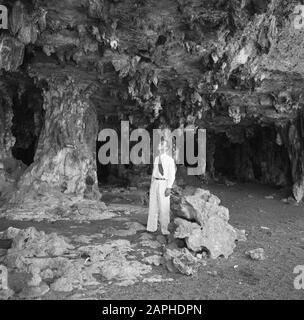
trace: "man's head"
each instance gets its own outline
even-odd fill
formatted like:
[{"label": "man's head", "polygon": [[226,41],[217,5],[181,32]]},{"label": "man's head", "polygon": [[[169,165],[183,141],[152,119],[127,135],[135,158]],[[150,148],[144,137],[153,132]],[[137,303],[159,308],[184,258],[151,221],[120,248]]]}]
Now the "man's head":
[{"label": "man's head", "polygon": [[161,154],[167,153],[169,149],[169,144],[167,140],[163,139],[164,140],[161,140],[160,144],[159,142],[158,150],[160,153]]}]

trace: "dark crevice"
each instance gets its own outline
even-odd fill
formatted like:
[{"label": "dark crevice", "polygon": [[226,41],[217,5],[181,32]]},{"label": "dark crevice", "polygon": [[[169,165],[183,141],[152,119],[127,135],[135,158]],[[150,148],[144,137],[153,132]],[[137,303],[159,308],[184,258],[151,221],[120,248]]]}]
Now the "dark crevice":
[{"label": "dark crevice", "polygon": [[33,163],[38,141],[44,122],[44,112],[42,107],[43,101],[40,89],[32,85],[25,88],[17,88],[18,95],[13,96],[13,103],[12,107],[14,115],[13,120],[12,133],[16,140],[14,147],[12,149],[12,154],[17,160],[21,160],[24,164],[29,165]]},{"label": "dark crevice", "polygon": [[256,182],[279,187],[284,187],[290,185],[292,181],[291,174],[291,166],[287,150],[285,146],[280,144],[277,140],[277,134],[274,127],[257,127],[249,129],[250,134],[244,135],[246,137],[241,137],[240,141],[233,141],[234,139],[229,139],[225,133],[216,134],[214,140],[214,167],[215,175],[222,176],[242,182]]}]

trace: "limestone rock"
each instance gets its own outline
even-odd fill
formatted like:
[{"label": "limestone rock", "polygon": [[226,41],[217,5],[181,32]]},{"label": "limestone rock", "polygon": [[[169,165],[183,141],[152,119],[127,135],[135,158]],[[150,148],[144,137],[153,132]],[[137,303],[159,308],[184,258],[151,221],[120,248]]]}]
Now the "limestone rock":
[{"label": "limestone rock", "polygon": [[[24,230],[19,230],[13,239],[12,246],[4,257],[4,263],[8,268],[31,274],[31,278],[28,282],[28,287],[25,288],[19,297],[25,298],[36,298],[46,293],[50,289],[45,286],[43,281],[48,281],[52,290],[60,292],[69,292],[75,289],[80,289],[86,286],[97,285],[101,285],[93,275],[100,274],[104,280],[119,282],[129,282],[136,283],[143,275],[153,271],[151,266],[133,259],[129,261],[129,252],[134,250],[130,242],[122,239],[107,242],[103,244],[88,245],[76,248],[68,243],[64,238],[54,234],[47,234],[38,231],[34,228],[29,228]],[[130,224],[139,227],[139,225]]]},{"label": "limestone rock", "polygon": [[150,256],[146,257],[142,260],[143,262],[148,264],[157,266],[161,265],[162,261],[162,257],[159,255],[152,255],[154,256]]},{"label": "limestone rock", "polygon": [[195,274],[197,271],[200,265],[200,261],[194,256],[185,248],[184,248],[180,250],[173,249],[175,250],[166,249],[166,250],[164,254],[164,261],[165,259],[167,269],[171,272],[178,272],[189,276]]},{"label": "limestone rock", "polygon": [[89,256],[91,263],[88,267],[87,272],[90,274],[97,273],[103,276],[103,278],[107,280],[124,281],[129,280],[136,281],[144,274],[146,274],[152,271],[152,267],[138,261],[131,261],[127,259],[128,253],[133,250],[131,244],[128,240],[124,240],[120,239],[120,240],[109,241],[102,245],[94,246],[87,246],[79,248],[79,251],[85,253]]},{"label": "limestone rock", "polygon": [[3,100],[0,104],[0,144],[1,146],[0,151],[0,179],[4,179],[5,170],[6,170],[5,160],[11,158],[12,154],[11,155],[11,150],[15,143],[16,139],[13,135],[11,130],[12,126],[13,123],[12,123],[14,115],[11,104],[7,100],[6,104]]},{"label": "limestone rock", "polygon": [[[86,92],[84,88],[76,83],[71,78],[63,82],[59,83],[55,81],[49,83],[50,90],[44,93],[44,108],[46,112],[45,118],[47,122],[41,134],[36,153],[36,157],[37,161],[32,165],[19,182],[19,188],[26,190],[28,186],[32,186],[35,180],[36,187],[47,184],[50,187],[61,187],[63,194],[76,193],[84,195],[93,192],[93,187],[97,185],[96,166],[96,159],[94,156],[96,152],[96,139],[98,131],[98,125],[95,110],[91,105]],[[65,108],[61,108],[64,104]]]},{"label": "limestone rock", "polygon": [[141,240],[140,245],[146,247],[148,247],[154,249],[160,248],[162,246],[158,241],[150,240]]},{"label": "limestone rock", "polygon": [[42,282],[39,286],[32,287],[32,286],[27,287],[23,289],[19,295],[20,298],[31,299],[38,298],[46,294],[50,289],[48,285],[46,283]]},{"label": "limestone rock", "polygon": [[40,272],[40,275],[42,279],[52,279],[54,278],[54,274],[52,270],[50,269],[45,269],[44,271]]},{"label": "limestone rock", "polygon": [[65,239],[61,237],[54,233],[47,236],[43,231],[39,232],[35,228],[31,227],[20,231],[13,240],[11,248],[8,250],[7,255],[5,259],[7,266],[11,268],[16,268],[23,271],[28,271],[28,259],[35,257],[41,257],[58,256],[62,255],[72,249],[73,249],[73,246],[67,243]]},{"label": "limestone rock", "polygon": [[212,215],[218,215],[222,220],[229,221],[229,211],[226,207],[220,206],[220,200],[217,196],[213,195],[207,190],[200,189],[196,189],[194,192],[188,191],[184,194],[182,194],[182,199],[179,200],[179,208],[173,212],[178,216],[185,219],[195,221],[203,227],[205,221]]},{"label": "limestone rock", "polygon": [[177,226],[177,228],[174,234],[174,237],[178,239],[185,239],[188,249],[189,249],[195,252],[201,251],[202,247],[202,230],[200,226],[196,223],[192,223],[186,220],[179,218],[178,218],[174,220],[174,221]]},{"label": "limestone rock", "polygon": [[208,221],[203,228],[202,232],[201,241],[200,243],[202,247],[207,248],[210,253],[211,258],[215,259],[222,255],[226,258],[233,253],[234,248],[236,247],[235,242],[237,238],[237,235],[233,227],[223,220],[216,216],[212,216]]},{"label": "limestone rock", "polygon": [[246,230],[242,230],[235,228],[234,228],[237,234],[237,241],[247,241]]},{"label": "limestone rock", "polygon": [[69,279],[65,277],[62,277],[56,280],[56,281],[52,283],[50,288],[55,291],[62,292],[69,292],[73,291],[73,286]]},{"label": "limestone rock", "polygon": [[195,230],[201,230],[201,226],[198,224],[194,222],[194,223],[188,221],[180,218],[176,218],[173,222],[177,225],[177,229],[175,230],[174,237],[177,238],[182,239],[190,237]]},{"label": "limestone rock", "polygon": [[133,280],[126,280],[116,283],[116,285],[122,287],[126,287],[131,286],[135,284],[135,281]]},{"label": "limestone rock", "polygon": [[[235,246],[235,242],[238,238],[237,231],[228,223],[229,217],[229,213],[228,209],[220,205],[220,199],[212,194],[208,191],[203,189],[191,190],[188,189],[184,194],[182,194],[179,200],[175,199],[175,203],[179,201],[179,205],[175,206],[175,210],[174,214],[183,218],[176,218],[174,221],[177,226],[174,236],[176,238],[185,239],[188,248],[196,253],[206,248],[210,253],[210,257],[215,259],[222,255],[226,258],[233,253]],[[195,221],[197,222],[191,222],[187,220]]]},{"label": "limestone rock", "polygon": [[142,275],[151,272],[152,270],[151,266],[147,266],[146,264],[141,263],[137,261],[128,261],[122,257],[116,257],[118,258],[109,259],[105,260],[100,267],[100,271],[103,277],[108,280],[135,280]]},{"label": "limestone rock", "polygon": [[30,265],[29,270],[31,272],[32,276],[32,278],[27,282],[28,286],[32,287],[36,287],[39,286],[42,280],[41,276],[40,275],[40,269],[38,268],[34,265]]},{"label": "limestone rock", "polygon": [[98,245],[91,245],[85,246],[78,248],[78,251],[82,254],[86,254],[90,259],[92,263],[105,260],[107,258],[105,257],[110,257],[117,254],[118,255],[125,255],[131,251],[133,250],[130,241],[122,239],[118,239],[120,240],[107,241],[106,243]]},{"label": "limestone rock", "polygon": [[3,69],[7,71],[16,71],[19,66],[23,63],[24,51],[24,44],[18,40],[12,37],[7,36],[3,36],[1,37],[0,38],[0,69]]},{"label": "limestone rock", "polygon": [[142,240],[154,240],[155,237],[153,237],[155,236],[149,233],[145,232],[144,233],[140,235],[139,239]]},{"label": "limestone rock", "polygon": [[8,228],[8,229],[2,232],[0,232],[0,239],[9,239],[11,240],[15,238],[21,231],[22,230],[17,228],[11,227]]},{"label": "limestone rock", "polygon": [[257,248],[257,249],[246,251],[246,253],[245,254],[249,256],[251,259],[259,261],[262,261],[266,259],[265,252],[263,248]]},{"label": "limestone rock", "polygon": [[[55,188],[51,188],[40,186],[35,190],[31,187],[23,193],[24,189],[15,193],[16,199],[13,196],[10,200],[11,203],[3,207],[2,216],[12,220],[34,220],[39,221],[46,220],[50,221],[63,220],[76,220],[82,222],[93,220],[102,220],[111,218],[116,216],[117,214],[113,211],[108,210],[106,205],[100,201],[85,199],[80,195],[66,195]],[[19,204],[20,198],[23,198],[23,202]]]},{"label": "limestone rock", "polygon": [[292,189],[295,200],[299,203],[303,200],[304,196],[304,178],[303,176],[300,180],[293,185],[293,189]]},{"label": "limestone rock", "polygon": [[13,295],[14,297],[15,292],[13,290],[9,289],[1,290],[0,288],[0,301],[3,300],[7,300],[11,298]]},{"label": "limestone rock", "polygon": [[156,239],[160,244],[165,245],[167,242],[167,240],[165,236],[163,235],[158,235],[156,238]]}]

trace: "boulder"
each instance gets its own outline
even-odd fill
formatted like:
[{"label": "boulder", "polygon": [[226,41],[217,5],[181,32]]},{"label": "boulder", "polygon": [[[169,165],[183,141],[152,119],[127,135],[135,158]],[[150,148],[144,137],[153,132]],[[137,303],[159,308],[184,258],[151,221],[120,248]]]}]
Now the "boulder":
[{"label": "boulder", "polygon": [[187,247],[192,251],[197,252],[207,249],[209,252],[211,258],[215,259],[222,255],[226,258],[233,253],[235,246],[235,241],[239,239],[239,235],[236,229],[235,229],[228,223],[229,219],[229,210],[226,208],[220,205],[220,199],[216,196],[211,194],[208,190],[198,189],[187,189],[185,192],[179,193],[179,197],[173,197],[174,201],[173,210],[175,216],[179,216],[174,221],[177,227],[173,237],[180,239],[185,239]]},{"label": "boulder", "polygon": [[187,189],[186,192],[181,194],[178,198],[174,207],[175,208],[174,212],[177,216],[191,221],[195,221],[199,224],[203,226],[205,222],[210,216],[214,215],[218,215],[222,220],[229,221],[229,211],[226,207],[220,206],[220,199],[216,196],[211,194],[209,190],[197,189],[195,190],[191,189]]}]

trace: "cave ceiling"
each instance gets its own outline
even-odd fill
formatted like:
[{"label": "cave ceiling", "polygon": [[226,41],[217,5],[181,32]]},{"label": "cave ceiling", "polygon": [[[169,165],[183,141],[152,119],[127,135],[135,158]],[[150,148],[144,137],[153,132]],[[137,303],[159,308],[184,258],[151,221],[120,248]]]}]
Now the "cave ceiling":
[{"label": "cave ceiling", "polygon": [[146,126],[156,120],[161,112],[165,114],[172,127],[178,126],[181,119],[192,116],[200,127],[222,130],[237,126],[246,127],[256,123],[263,125],[273,124],[280,126],[296,118],[303,105],[303,75],[304,71],[303,30],[295,28],[292,19],[296,1],[223,0],[219,1],[201,0],[80,0],[59,0],[5,1],[0,2],[8,7],[10,13],[9,30],[1,32],[0,47],[1,88],[5,88],[11,81],[28,84],[27,77],[31,77],[38,86],[46,86],[49,81],[60,82],[72,77],[82,88],[90,90],[90,98],[96,108],[100,119],[111,116],[126,117],[130,115],[137,125]]}]

